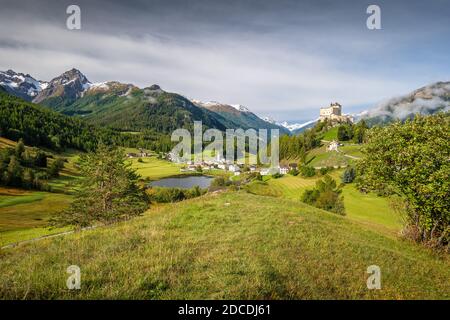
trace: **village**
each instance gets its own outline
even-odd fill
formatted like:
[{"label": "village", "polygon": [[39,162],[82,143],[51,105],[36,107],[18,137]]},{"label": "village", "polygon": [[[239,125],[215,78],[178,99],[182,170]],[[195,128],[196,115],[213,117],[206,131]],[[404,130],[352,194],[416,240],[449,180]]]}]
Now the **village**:
[{"label": "village", "polygon": [[[207,172],[213,170],[222,170],[230,173],[237,177],[243,172],[257,172],[262,176],[278,174],[284,175],[293,170],[298,170],[298,163],[292,163],[270,167],[259,166],[254,164],[249,165],[235,161],[228,160],[219,155],[217,155],[213,160],[191,161],[183,161],[172,152],[160,154],[160,157],[169,161],[177,163],[181,163],[184,165],[180,168],[180,172]],[[351,116],[342,114],[342,106],[336,102],[335,103],[331,103],[329,107],[320,108],[318,121],[328,121],[335,125],[343,123],[353,123],[353,119]],[[340,152],[338,148],[343,145],[335,140],[326,142],[326,152]],[[140,149],[139,152],[126,154],[128,158],[142,158],[150,156],[149,152]]]},{"label": "village", "polygon": [[[263,176],[268,175],[272,175],[277,173],[282,174],[287,174],[290,170],[297,169],[297,163],[291,163],[287,166],[278,166],[270,168],[266,167],[261,167],[253,164],[249,165],[242,163],[234,162],[223,158],[218,155],[214,160],[207,160],[199,162],[189,161],[185,162],[185,167],[181,168],[180,171],[183,172],[191,171],[196,172],[200,171],[221,170],[226,171],[233,174],[233,175],[238,176],[243,172],[259,172]],[[170,161],[175,161],[172,153],[168,153],[166,158]]]}]

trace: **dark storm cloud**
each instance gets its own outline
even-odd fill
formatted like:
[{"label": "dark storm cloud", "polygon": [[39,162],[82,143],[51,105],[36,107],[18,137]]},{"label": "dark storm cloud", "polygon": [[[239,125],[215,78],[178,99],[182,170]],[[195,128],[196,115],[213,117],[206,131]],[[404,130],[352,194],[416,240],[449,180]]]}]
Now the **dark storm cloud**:
[{"label": "dark storm cloud", "polygon": [[[448,80],[449,70],[448,56],[449,10],[447,1],[377,1],[382,10],[382,30],[370,31],[366,28],[366,7],[373,2],[363,1],[170,1],[17,1],[1,2],[0,21],[0,69],[12,68],[46,80],[76,66],[92,81],[116,80],[135,83],[141,86],[158,83],[166,89],[179,92],[193,98],[245,104],[260,114],[269,114],[280,119],[314,114],[319,106],[337,100],[350,107],[365,105],[437,80]],[[82,13],[82,30],[70,31],[65,28],[66,8],[71,4],[80,5]]]}]

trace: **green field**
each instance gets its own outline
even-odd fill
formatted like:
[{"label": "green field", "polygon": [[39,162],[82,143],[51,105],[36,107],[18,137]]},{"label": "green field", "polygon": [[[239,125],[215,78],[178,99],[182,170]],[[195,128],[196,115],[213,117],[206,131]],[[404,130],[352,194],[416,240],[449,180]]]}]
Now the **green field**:
[{"label": "green field", "polygon": [[[79,186],[81,182],[82,177],[80,176],[76,167],[76,162],[79,157],[80,152],[69,151],[71,152],[66,152],[57,155],[63,157],[68,160],[64,165],[64,167],[60,173],[60,176],[56,178],[50,179],[48,183],[51,188],[51,192],[55,192],[73,194]],[[49,165],[53,160],[54,159],[49,159]]]},{"label": "green field", "polygon": [[361,151],[361,145],[353,144],[347,144],[347,143],[343,145],[345,146],[340,146],[339,148],[340,152],[344,153],[344,154],[359,158],[361,158],[363,157],[363,153]]},{"label": "green field", "polygon": [[[440,256],[412,243],[395,239],[352,220],[293,201],[253,195],[242,191],[208,195],[150,210],[141,218],[111,226],[22,245],[16,248],[0,250],[0,297],[18,299],[85,299],[89,298],[158,299],[450,299],[450,262],[447,256]],[[71,291],[66,289],[67,267],[74,264],[80,266],[82,277],[81,290]],[[382,290],[370,290],[366,289],[367,267],[374,264],[381,267]]]},{"label": "green field", "polygon": [[183,173],[180,171],[181,165],[170,162],[166,160],[155,158],[157,157],[152,156],[152,157],[141,158],[143,162],[138,162],[138,159],[134,158],[129,160],[132,164],[132,168],[134,168],[143,178],[147,178],[152,180],[156,180],[164,177],[178,175]]},{"label": "green field", "polygon": [[46,192],[26,191],[9,188],[0,188],[0,246],[54,233],[63,229],[51,230],[47,228],[49,218],[57,212],[68,206],[72,198],[70,195]]},{"label": "green field", "polygon": [[325,132],[323,136],[323,140],[329,141],[336,140],[337,140],[337,136],[338,126],[335,126],[331,128],[326,132]]},{"label": "green field", "polygon": [[[374,228],[392,234],[397,234],[401,227],[401,218],[393,213],[390,207],[388,198],[380,197],[372,193],[366,194],[358,192],[352,183],[343,188],[344,203],[346,211],[346,217],[354,220],[359,223],[370,225]],[[253,182],[246,187],[250,193],[260,195],[280,197],[300,202],[300,198],[305,189],[314,187],[315,183],[322,177],[303,178],[298,176],[285,175],[281,178],[276,179],[270,178],[265,183],[257,182]],[[339,183],[342,170],[334,170],[330,175]]]},{"label": "green field", "polygon": [[352,164],[359,158],[363,156],[360,145],[349,144],[345,144],[342,146],[338,147],[339,152],[333,151],[327,151],[326,148],[328,144],[324,143],[323,145],[312,150],[308,153],[306,161],[307,161],[308,165],[318,168],[331,166],[332,167],[344,167]]},{"label": "green field", "polygon": [[42,200],[44,197],[45,193],[43,192],[35,192],[33,193],[29,193],[18,196],[4,195],[3,196],[1,192],[0,194],[0,208],[8,207],[16,205],[24,204]]}]

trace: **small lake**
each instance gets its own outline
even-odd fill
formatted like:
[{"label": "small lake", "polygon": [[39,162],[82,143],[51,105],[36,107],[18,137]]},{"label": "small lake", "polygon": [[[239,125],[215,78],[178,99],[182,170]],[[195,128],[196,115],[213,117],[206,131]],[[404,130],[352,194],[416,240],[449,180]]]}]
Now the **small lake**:
[{"label": "small lake", "polygon": [[180,188],[187,189],[191,188],[195,186],[199,186],[200,188],[205,189],[209,187],[211,183],[214,178],[206,176],[185,176],[187,177],[182,177],[164,178],[150,183],[149,186],[168,187]]}]

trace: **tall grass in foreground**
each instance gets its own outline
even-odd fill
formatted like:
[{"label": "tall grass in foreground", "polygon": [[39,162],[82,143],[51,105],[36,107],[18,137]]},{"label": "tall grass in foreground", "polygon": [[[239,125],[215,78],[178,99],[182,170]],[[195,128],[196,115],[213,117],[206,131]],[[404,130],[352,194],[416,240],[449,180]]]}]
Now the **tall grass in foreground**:
[{"label": "tall grass in foreground", "polygon": [[[414,244],[389,237],[350,220],[297,202],[270,197],[257,196],[243,192],[213,194],[153,209],[144,216],[112,226],[33,243],[13,249],[0,251],[0,298],[53,299],[133,298],[140,299],[379,299],[450,299],[450,262],[448,258]],[[366,286],[366,268],[373,263],[381,267],[382,290],[368,290]],[[81,290],[73,291],[66,289],[66,268],[73,264],[81,267]]]}]

